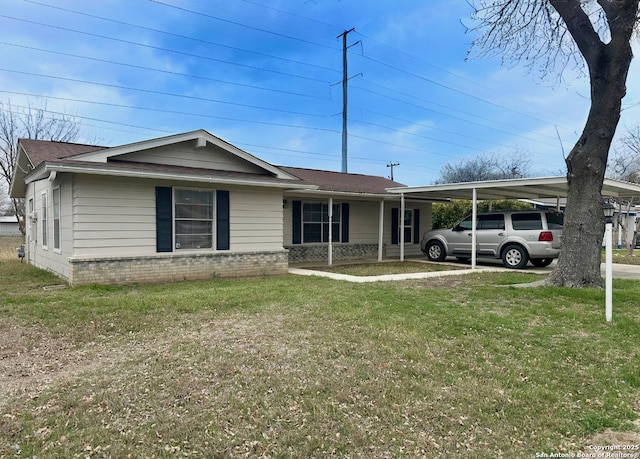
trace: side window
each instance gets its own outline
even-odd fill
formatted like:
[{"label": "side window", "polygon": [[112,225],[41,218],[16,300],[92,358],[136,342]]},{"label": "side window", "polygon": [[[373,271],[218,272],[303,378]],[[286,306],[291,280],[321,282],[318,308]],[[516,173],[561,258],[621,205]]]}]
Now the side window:
[{"label": "side window", "polygon": [[464,230],[471,230],[472,228],[472,217],[470,216],[468,216],[457,225],[458,228],[462,228]]},{"label": "side window", "polygon": [[409,243],[413,242],[412,239],[413,234],[414,214],[412,209],[405,209],[404,220],[404,242]]},{"label": "side window", "polygon": [[[302,204],[302,234],[304,243],[317,243],[329,241],[329,204],[306,202]],[[341,204],[333,204],[332,209],[332,242],[340,242],[341,238]]]},{"label": "side window", "polygon": [[61,233],[60,229],[61,207],[61,200],[60,187],[53,189],[52,195],[53,203],[53,245],[55,250],[60,250],[61,246]]},{"label": "side window", "polygon": [[505,230],[504,215],[500,214],[493,214],[491,215],[483,215],[479,217],[478,225],[478,229],[487,230]]},{"label": "side window", "polygon": [[40,221],[41,219],[42,239],[42,247],[46,249],[48,245],[48,218],[47,212],[48,208],[47,197],[47,193],[43,192],[41,196],[42,200],[41,205],[41,214]]},{"label": "side window", "polygon": [[546,212],[547,225],[549,230],[557,230],[555,229],[561,230],[563,227],[563,214],[556,212]]},{"label": "side window", "polygon": [[512,225],[514,230],[542,230],[542,221],[540,213],[518,213],[511,215]]},{"label": "side window", "polygon": [[213,234],[213,192],[185,189],[177,189],[174,196],[175,226],[175,247],[177,250],[184,249],[197,249],[212,248]]},{"label": "side window", "polygon": [[[36,224],[34,220],[30,218],[29,220],[30,224],[30,234],[33,241],[36,242],[37,240],[37,228]],[[29,214],[27,214],[31,217],[34,211],[35,211],[33,198],[30,198],[28,202],[28,210]]]}]

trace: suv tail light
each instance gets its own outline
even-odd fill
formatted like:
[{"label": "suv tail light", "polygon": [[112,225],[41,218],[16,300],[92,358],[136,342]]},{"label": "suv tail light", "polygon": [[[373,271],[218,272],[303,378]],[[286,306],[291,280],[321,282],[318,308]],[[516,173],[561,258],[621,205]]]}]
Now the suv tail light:
[{"label": "suv tail light", "polygon": [[554,240],[553,233],[550,231],[541,231],[539,235],[538,241],[545,242],[551,242]]}]

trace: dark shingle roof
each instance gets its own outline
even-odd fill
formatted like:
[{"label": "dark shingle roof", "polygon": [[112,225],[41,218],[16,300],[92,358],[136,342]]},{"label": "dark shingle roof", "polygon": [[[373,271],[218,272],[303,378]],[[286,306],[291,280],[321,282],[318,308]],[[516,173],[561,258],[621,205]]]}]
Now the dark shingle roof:
[{"label": "dark shingle roof", "polygon": [[310,184],[317,185],[321,190],[330,191],[361,193],[385,193],[385,188],[401,187],[406,185],[378,176],[376,176],[311,169],[282,166],[277,166],[285,171],[293,175]]},{"label": "dark shingle roof", "polygon": [[[304,183],[317,186],[320,190],[349,193],[384,194],[386,188],[401,187],[405,185],[380,176],[376,176],[283,166],[275,166],[298,178]],[[26,139],[19,139],[34,169],[43,162],[50,161],[81,165],[89,165],[93,163],[74,160],[73,156],[109,148],[101,146],[61,142]],[[113,160],[100,166],[104,168],[126,166],[134,170],[138,169],[142,170],[185,173],[198,173],[195,175],[203,175],[212,174],[217,176],[224,175],[224,171],[197,170],[178,166],[172,166],[127,162]],[[237,177],[244,176],[248,179],[253,174],[228,173]]]},{"label": "dark shingle roof", "polygon": [[50,160],[61,159],[66,157],[94,151],[106,149],[107,147],[92,145],[41,140],[25,139],[20,139],[19,142],[23,146],[26,153],[34,168],[44,161]]}]

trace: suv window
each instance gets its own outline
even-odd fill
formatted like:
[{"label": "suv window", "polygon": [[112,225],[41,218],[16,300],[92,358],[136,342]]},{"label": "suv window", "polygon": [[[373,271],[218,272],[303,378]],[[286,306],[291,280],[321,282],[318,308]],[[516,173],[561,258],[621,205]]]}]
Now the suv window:
[{"label": "suv window", "polygon": [[556,212],[546,212],[547,225],[549,230],[559,230],[563,229],[563,214]]},{"label": "suv window", "polygon": [[489,229],[493,229],[504,230],[505,228],[504,219],[504,215],[500,214],[496,214],[492,215],[480,215],[478,223],[478,229],[488,230]]},{"label": "suv window", "polygon": [[463,230],[471,230],[472,228],[472,218],[473,217],[469,216],[463,220],[458,223],[457,228],[459,228]]},{"label": "suv window", "polygon": [[[503,230],[505,229],[504,216],[503,214],[492,214],[488,215],[479,215],[477,223],[477,230],[481,230],[496,229]],[[463,230],[472,230],[472,217],[468,216],[457,225],[457,227]]]},{"label": "suv window", "polygon": [[541,213],[517,213],[517,214],[511,214],[512,226],[514,230],[538,230],[543,228],[542,224]]}]

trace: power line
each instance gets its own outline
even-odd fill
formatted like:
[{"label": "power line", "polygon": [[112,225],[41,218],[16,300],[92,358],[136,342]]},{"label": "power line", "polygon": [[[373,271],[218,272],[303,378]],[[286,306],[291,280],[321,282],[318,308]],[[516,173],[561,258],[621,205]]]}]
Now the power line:
[{"label": "power line", "polygon": [[491,101],[482,97],[477,96],[436,81],[432,79],[408,70],[402,69],[398,67],[371,57],[362,54],[362,58],[369,60],[378,64],[406,74],[445,89],[459,94],[485,103],[507,111],[521,115],[540,122],[548,123],[549,122],[538,117]]},{"label": "power line", "polygon": [[1,71],[24,75],[33,76],[77,83],[87,84],[139,92],[151,94],[181,98],[192,100],[203,101],[242,107],[291,114],[322,118],[326,118],[328,116],[310,113],[306,113],[268,107],[264,107],[253,105],[195,96],[145,89],[105,83],[95,82],[73,78],[27,72],[10,69],[0,68]]},{"label": "power line", "polygon": [[[73,54],[0,41],[0,44],[15,47],[71,57],[93,61],[162,73],[215,82],[223,83],[243,87],[302,97],[307,97],[322,100],[329,100],[329,99],[307,94],[285,91],[223,80],[202,76],[194,75],[137,65]],[[479,138],[432,126],[427,125],[410,120],[390,115],[386,113],[365,109],[365,110],[378,115],[424,127],[475,140],[490,142]],[[415,104],[411,104],[418,108],[433,112],[443,116],[448,116],[461,121],[485,127],[488,127],[485,125],[449,115],[443,112],[436,111]],[[391,97],[380,93],[355,86],[356,89],[369,92],[376,95],[394,100],[403,103],[409,103],[400,99]],[[489,127],[489,129],[520,137],[528,140],[532,139],[511,132],[499,130]],[[387,89],[392,90],[381,85],[375,85]],[[549,146],[556,146],[550,144],[544,143]],[[507,147],[506,145],[495,144],[497,145]]]},{"label": "power line", "polygon": [[72,29],[60,26],[56,26],[29,20],[0,14],[0,17],[7,19],[60,30],[94,37],[123,43],[176,54],[184,56],[193,57],[209,61],[227,64],[260,71],[283,75],[326,84],[330,84],[328,81],[306,76],[289,73],[235,62],[186,52],[140,43],[99,34]]},{"label": "power line", "polygon": [[[295,125],[288,123],[281,123],[266,121],[260,121],[218,116],[206,114],[202,114],[173,110],[161,109],[105,102],[84,100],[80,99],[55,96],[43,95],[14,91],[0,90],[0,93],[20,95],[30,97],[45,97],[49,99],[66,101],[80,103],[92,104],[111,107],[131,109],[184,116],[189,116],[237,122],[251,123],[270,126],[274,126],[321,131],[332,133],[339,133],[339,131],[334,129],[300,125]],[[74,115],[78,117],[82,116]]]},{"label": "power line", "polygon": [[313,67],[324,70],[334,72],[339,72],[338,70],[331,68],[314,64],[308,62],[290,59],[278,56],[259,52],[238,47],[223,44],[199,38],[187,36],[175,33],[123,21],[78,11],[44,3],[34,0],[21,0],[25,2],[79,15],[139,29],[197,42],[205,44],[243,52],[264,57],[281,60],[287,62]]},{"label": "power line", "polygon": [[86,56],[34,47],[25,45],[0,41],[0,44],[20,48],[81,59],[121,66],[162,73],[172,75],[231,85],[283,94],[316,99],[328,101],[328,98],[309,94],[299,93],[281,90],[231,81],[173,71],[126,63]]},{"label": "power line", "polygon": [[338,50],[336,48],[326,45],[308,40],[280,33],[267,30],[262,28],[251,26],[238,22],[192,10],[168,4],[158,0],[149,0],[150,2],[181,11],[215,20],[258,31],[270,34],[284,38],[298,41],[304,43],[332,50]]}]

